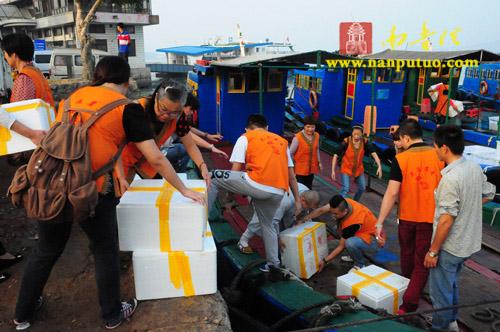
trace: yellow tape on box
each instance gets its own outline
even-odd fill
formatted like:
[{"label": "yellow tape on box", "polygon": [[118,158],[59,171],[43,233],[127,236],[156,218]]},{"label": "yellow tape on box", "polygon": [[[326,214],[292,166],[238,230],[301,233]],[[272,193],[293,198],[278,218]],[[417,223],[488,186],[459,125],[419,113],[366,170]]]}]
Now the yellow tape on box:
[{"label": "yellow tape on box", "polygon": [[[30,100],[1,105],[1,111],[5,111],[9,113],[15,113],[31,111],[43,112],[42,117],[37,117],[32,114],[27,115],[15,114],[14,117],[15,118],[32,129],[43,129],[48,130],[55,120],[55,114],[53,109],[50,105],[39,99],[34,100]],[[16,134],[13,135],[10,130],[4,127],[0,126],[0,156],[12,153],[26,151],[34,148],[34,147],[29,140]],[[21,139],[18,148],[13,150],[9,149],[8,143],[16,136]],[[48,121],[44,124],[42,118],[45,118]]]},{"label": "yellow tape on box", "polygon": [[396,313],[398,311],[399,295],[398,289],[380,280],[395,274],[393,272],[387,271],[381,273],[377,275],[373,276],[368,275],[360,271],[352,272],[366,279],[352,286],[352,295],[358,298],[360,293],[363,288],[370,285],[375,283],[391,291],[393,295],[393,313]]},{"label": "yellow tape on box", "polygon": [[305,228],[303,232],[299,234],[297,238],[299,258],[300,266],[300,270],[301,278],[307,278],[306,265],[304,256],[303,245],[303,239],[306,235],[311,233],[314,255],[315,259],[316,269],[317,271],[319,268],[319,259],[315,232],[319,227],[324,226],[320,223],[317,223],[315,226]]}]

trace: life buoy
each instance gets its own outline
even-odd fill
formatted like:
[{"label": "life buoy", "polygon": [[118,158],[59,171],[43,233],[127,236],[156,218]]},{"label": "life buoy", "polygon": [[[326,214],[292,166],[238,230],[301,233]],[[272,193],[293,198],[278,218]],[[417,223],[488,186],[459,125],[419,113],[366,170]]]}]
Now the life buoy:
[{"label": "life buoy", "polygon": [[486,95],[488,92],[488,86],[487,82],[483,80],[483,81],[480,82],[480,87],[479,91],[481,95]]},{"label": "life buoy", "polygon": [[318,99],[317,94],[315,91],[311,90],[309,94],[309,105],[311,108],[312,109],[316,109],[318,103]]}]

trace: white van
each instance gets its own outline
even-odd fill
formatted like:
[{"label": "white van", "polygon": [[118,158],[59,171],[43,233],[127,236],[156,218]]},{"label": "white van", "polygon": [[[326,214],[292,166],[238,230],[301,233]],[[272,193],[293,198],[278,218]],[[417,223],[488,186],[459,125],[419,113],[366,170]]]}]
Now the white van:
[{"label": "white van", "polygon": [[[83,68],[82,63],[81,53],[80,49],[72,48],[55,48],[55,49],[43,51],[35,51],[34,58],[34,63],[42,72],[47,78],[57,79],[81,77]],[[103,57],[109,55],[107,52],[93,49],[92,54],[94,58],[94,65]]]}]

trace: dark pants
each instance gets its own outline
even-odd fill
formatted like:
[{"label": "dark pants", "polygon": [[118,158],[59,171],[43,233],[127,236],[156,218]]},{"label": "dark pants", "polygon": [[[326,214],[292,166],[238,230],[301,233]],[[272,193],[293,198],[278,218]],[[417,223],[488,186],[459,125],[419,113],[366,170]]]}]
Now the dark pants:
[{"label": "dark pants", "polygon": [[312,190],[312,186],[314,178],[314,174],[309,174],[311,175],[304,176],[300,175],[296,175],[297,182],[304,184],[307,187],[311,190]]},{"label": "dark pants", "polygon": [[432,223],[418,222],[400,221],[398,230],[399,240],[401,250],[400,254],[402,275],[410,280],[408,287],[403,297],[402,309],[408,312],[417,310],[420,297],[428,279],[429,271],[423,264],[426,255],[429,250],[433,231],[433,227]]},{"label": "dark pants", "polygon": [[128,62],[129,55],[129,52],[119,52],[118,56],[124,59],[128,64],[129,60]]},{"label": "dark pants", "polygon": [[[118,240],[116,214],[116,206],[119,200],[112,195],[100,196],[96,211],[95,217],[80,223],[80,226],[89,239],[89,247],[95,259],[95,275],[102,318],[106,321],[118,318],[121,310],[120,291],[120,272],[118,250]],[[52,221],[38,222],[39,241],[29,257],[21,284],[16,309],[16,321],[32,321],[37,300],[42,293],[51,271],[64,249],[71,232],[72,224],[72,218],[68,207]]]},{"label": "dark pants", "polygon": [[6,251],[2,243],[0,241],[0,256],[6,254]]}]

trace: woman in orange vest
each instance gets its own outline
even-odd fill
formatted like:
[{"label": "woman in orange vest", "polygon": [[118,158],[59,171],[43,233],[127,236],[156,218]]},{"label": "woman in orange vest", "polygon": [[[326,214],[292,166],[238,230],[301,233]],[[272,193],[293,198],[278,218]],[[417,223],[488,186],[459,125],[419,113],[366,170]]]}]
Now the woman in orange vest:
[{"label": "woman in orange vest", "polygon": [[358,189],[354,197],[354,201],[359,201],[366,187],[366,180],[364,174],[364,170],[363,159],[365,155],[371,155],[377,165],[377,170],[376,174],[380,179],[382,176],[382,170],[380,160],[372,144],[369,143],[367,139],[363,137],[363,128],[360,126],[354,126],[352,129],[352,135],[344,140],[339,149],[339,153],[334,155],[332,159],[332,167],[331,176],[332,180],[336,180],[336,175],[335,170],[339,157],[342,159],[340,168],[342,187],[340,194],[345,197],[349,191],[350,187],[350,178],[353,177],[358,186]]},{"label": "woman in orange vest", "polygon": [[[120,295],[120,266],[118,250],[116,207],[120,200],[116,197],[116,170],[96,178],[96,184],[99,192],[95,215],[78,223],[89,239],[91,251],[94,257],[97,289],[102,318],[106,329],[114,329],[131,317],[137,306],[137,300],[122,301]],[[90,173],[99,170],[113,158],[125,142],[132,142],[151,165],[184,196],[203,204],[205,200],[204,196],[185,187],[159,149],[154,140],[154,135],[142,107],[135,103],[115,107],[101,116],[88,131],[88,149],[91,161]],[[54,220],[38,221],[39,241],[30,256],[22,279],[17,302],[15,323],[18,330],[26,329],[32,324],[36,309],[43,301],[42,293],[53,267],[62,253],[69,238],[73,222],[72,208],[65,208]],[[78,89],[69,98],[70,119],[74,109],[84,109],[88,112],[80,112],[81,121],[85,122],[99,109],[114,102],[124,99],[128,89],[130,68],[123,58],[115,56],[108,56],[101,59],[95,68],[93,85]],[[63,112],[59,112],[57,121],[61,121]]]},{"label": "woman in orange vest", "polygon": [[303,130],[296,134],[292,141],[290,148],[290,152],[294,160],[296,177],[298,182],[303,184],[311,190],[314,177],[322,168],[320,157],[319,144],[320,135],[315,132],[316,122],[312,116],[306,116],[304,119],[304,126]]},{"label": "woman in orange vest", "polygon": [[[191,123],[183,109],[188,95],[184,89],[174,82],[168,81],[163,81],[156,89],[150,97],[141,98],[138,101],[143,107],[155,135],[155,142],[159,148],[174,134],[178,135],[188,154],[199,169],[203,178],[209,185],[210,179],[208,169],[190,131],[191,127]],[[157,175],[157,171],[152,167],[133,143],[128,143],[122,154],[122,162],[126,178],[130,183],[137,173],[144,178],[153,178]]]},{"label": "woman in orange vest", "polygon": [[365,206],[351,199],[342,197],[341,195],[335,195],[330,199],[329,203],[315,210],[303,218],[306,220],[315,218],[327,213],[330,213],[338,222],[338,229],[341,230],[341,238],[337,247],[327,256],[323,260],[320,264],[320,272],[324,266],[334,259],[346,249],[354,262],[354,265],[350,272],[363,267],[370,263],[365,256],[369,256],[373,261],[379,248],[375,235],[376,233],[376,224],[377,220],[373,213]]}]

